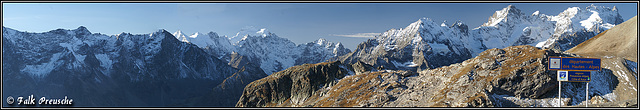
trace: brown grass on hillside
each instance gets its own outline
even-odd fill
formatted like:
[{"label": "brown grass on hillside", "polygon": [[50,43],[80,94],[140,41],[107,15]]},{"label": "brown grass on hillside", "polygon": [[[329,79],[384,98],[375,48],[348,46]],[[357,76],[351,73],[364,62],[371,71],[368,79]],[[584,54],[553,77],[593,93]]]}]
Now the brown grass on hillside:
[{"label": "brown grass on hillside", "polygon": [[567,50],[567,52],[574,53],[581,55],[598,56],[602,57],[605,56],[616,56],[631,60],[637,62],[637,46],[638,48],[637,41],[638,33],[637,24],[637,15],[627,21],[613,27],[597,35],[578,45],[571,49]]},{"label": "brown grass on hillside", "polygon": [[[372,89],[379,85],[377,84],[370,84],[370,81],[375,79],[385,72],[371,72],[373,73],[362,74],[349,77],[341,79],[337,84],[333,86],[333,89],[328,92],[330,98],[325,98],[318,101],[315,106],[318,107],[352,107],[357,106],[361,101],[366,101],[373,96],[375,89]],[[385,87],[381,87],[380,89]]]},{"label": "brown grass on hillside", "polygon": [[[538,59],[544,57],[545,51],[532,46],[525,45],[521,46],[515,46],[509,47],[502,49],[491,49],[479,54],[480,55],[467,61],[478,61],[476,62],[471,62],[462,67],[457,72],[457,73],[451,76],[448,81],[444,82],[447,87],[441,89],[435,94],[431,98],[434,103],[431,107],[445,107],[456,106],[454,105],[450,105],[445,102],[447,100],[447,93],[451,92],[453,91],[450,86],[453,86],[460,78],[477,70],[488,70],[491,75],[474,77],[472,81],[485,81],[484,84],[488,84],[492,81],[496,79],[505,78],[515,74],[516,72],[520,71],[525,75],[531,76],[537,73],[526,73],[542,67],[539,67],[535,64],[543,64]],[[484,63],[493,60],[501,64],[499,67],[492,70],[489,70],[480,66],[476,66],[480,63]],[[465,103],[470,102],[479,98],[484,97],[486,98],[488,96],[483,96],[479,93],[475,93],[475,95],[471,97],[467,97]],[[494,51],[499,51],[504,50],[505,51],[503,55],[495,56],[489,54],[489,52]],[[435,72],[443,72],[440,67],[431,71]],[[471,86],[462,85],[458,88],[466,88]],[[514,65],[522,65],[525,64],[530,64],[523,67]],[[451,70],[448,72],[456,72],[456,70],[447,69],[445,70]],[[472,92],[470,91],[458,91],[461,93]],[[501,62],[500,58],[508,58]]]}]

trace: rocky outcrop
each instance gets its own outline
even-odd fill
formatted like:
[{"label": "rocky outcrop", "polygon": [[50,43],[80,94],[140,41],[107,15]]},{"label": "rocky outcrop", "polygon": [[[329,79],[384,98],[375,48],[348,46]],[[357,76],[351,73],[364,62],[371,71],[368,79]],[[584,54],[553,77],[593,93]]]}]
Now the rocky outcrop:
[{"label": "rocky outcrop", "polygon": [[363,62],[359,61],[351,65],[353,70],[357,76],[357,74],[360,74],[365,73],[371,71],[375,70],[374,69],[374,67]]},{"label": "rocky outcrop", "polygon": [[516,105],[504,105],[508,102],[496,100],[494,96],[499,95],[515,96],[517,98],[539,99],[545,95],[554,93],[549,91],[554,89],[558,83],[553,80],[555,77],[551,71],[547,71],[544,65],[546,61],[546,55],[547,51],[538,49],[532,46],[515,46],[502,49],[490,49],[479,54],[478,57],[459,63],[430,70],[420,71],[418,76],[405,78],[406,82],[399,85],[405,85],[408,89],[398,89],[397,92],[391,92],[391,97],[396,97],[396,101],[392,101],[388,104],[383,106],[405,106],[409,107],[413,106],[434,107],[484,107],[507,106],[518,106]]},{"label": "rocky outcrop", "polygon": [[238,107],[254,107],[273,106],[287,104],[298,104],[306,101],[311,95],[315,94],[318,89],[329,86],[337,82],[337,80],[348,74],[349,70],[344,67],[340,61],[336,61],[334,62],[328,62],[316,64],[306,64],[292,67],[288,69],[278,72],[272,74],[267,77],[252,82],[245,87],[242,95],[236,105]]}]

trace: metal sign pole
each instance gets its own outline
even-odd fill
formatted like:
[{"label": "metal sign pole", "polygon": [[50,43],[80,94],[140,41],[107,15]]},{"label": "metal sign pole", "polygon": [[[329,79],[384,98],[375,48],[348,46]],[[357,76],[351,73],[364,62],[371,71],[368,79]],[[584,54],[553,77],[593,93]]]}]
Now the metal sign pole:
[{"label": "metal sign pole", "polygon": [[588,94],[589,96],[588,92],[589,86],[588,87],[589,83],[590,82],[587,82],[586,87],[586,103],[585,104],[587,108],[588,106],[589,98]]},{"label": "metal sign pole", "polygon": [[558,101],[559,99],[558,103],[560,104],[558,104],[560,108],[562,103],[561,96],[561,81],[557,81],[559,82],[559,94]]}]

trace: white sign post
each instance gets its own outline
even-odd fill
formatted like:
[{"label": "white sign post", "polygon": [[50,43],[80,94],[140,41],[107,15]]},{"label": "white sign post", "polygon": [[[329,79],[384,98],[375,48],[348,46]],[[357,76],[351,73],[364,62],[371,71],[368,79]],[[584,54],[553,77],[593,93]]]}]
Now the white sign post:
[{"label": "white sign post", "polygon": [[558,98],[559,106],[560,108],[562,104],[561,93],[561,83],[562,81],[566,81],[568,80],[567,73],[568,75],[568,71],[557,71],[557,75],[559,86],[558,85],[559,89],[559,94]]},{"label": "white sign post", "polygon": [[586,87],[586,99],[585,106],[588,107],[589,98],[588,94],[589,96],[588,92],[589,86],[588,87],[589,83],[590,82],[587,82]]},{"label": "white sign post", "polygon": [[557,81],[559,82],[559,91],[558,104],[560,108],[562,103],[561,96],[561,81]]}]

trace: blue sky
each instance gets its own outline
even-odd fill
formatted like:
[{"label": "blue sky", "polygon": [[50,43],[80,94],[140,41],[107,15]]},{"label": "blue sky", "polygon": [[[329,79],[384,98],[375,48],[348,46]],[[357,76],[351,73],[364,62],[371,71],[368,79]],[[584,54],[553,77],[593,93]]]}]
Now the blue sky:
[{"label": "blue sky", "polygon": [[599,6],[611,7],[616,6],[623,19],[627,20],[637,15],[637,3],[2,3],[3,26],[22,31],[35,32],[44,32],[60,28],[67,29],[74,29],[80,26],[85,26],[93,33],[112,35],[124,32],[135,34],[144,34],[154,32],[161,28],[171,32],[180,30],[189,35],[197,32],[206,33],[212,31],[221,35],[234,36],[242,27],[252,26],[260,28],[265,28],[281,37],[286,38],[298,44],[310,42],[322,37],[333,42],[341,42],[350,49],[354,49],[356,45],[370,38],[364,37],[384,32],[393,28],[403,28],[423,17],[430,18],[439,23],[445,20],[450,24],[458,20],[464,22],[471,28],[478,27],[483,23],[496,11],[506,7],[511,4],[526,14],[530,14],[538,10],[541,14],[556,15],[570,7],[578,7],[583,8],[592,4]]}]

